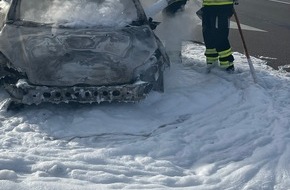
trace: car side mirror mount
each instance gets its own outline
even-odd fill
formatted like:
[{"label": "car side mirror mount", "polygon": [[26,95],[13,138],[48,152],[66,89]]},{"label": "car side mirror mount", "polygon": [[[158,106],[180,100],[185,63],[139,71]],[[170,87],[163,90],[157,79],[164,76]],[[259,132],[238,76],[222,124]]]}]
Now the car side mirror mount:
[{"label": "car side mirror mount", "polygon": [[149,16],[148,22],[149,20],[149,25],[152,30],[155,30],[157,27],[161,22],[152,21],[154,20],[150,17]]}]

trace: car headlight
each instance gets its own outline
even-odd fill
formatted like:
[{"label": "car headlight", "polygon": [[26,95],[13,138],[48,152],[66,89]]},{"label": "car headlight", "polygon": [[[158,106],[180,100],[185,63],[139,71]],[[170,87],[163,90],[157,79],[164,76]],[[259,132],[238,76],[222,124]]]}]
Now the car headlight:
[{"label": "car headlight", "polygon": [[160,55],[159,55],[155,52],[151,57],[144,62],[145,63],[135,69],[134,72],[134,77],[135,79],[139,79],[145,81],[153,81],[155,78],[155,76],[158,71],[158,60]]}]

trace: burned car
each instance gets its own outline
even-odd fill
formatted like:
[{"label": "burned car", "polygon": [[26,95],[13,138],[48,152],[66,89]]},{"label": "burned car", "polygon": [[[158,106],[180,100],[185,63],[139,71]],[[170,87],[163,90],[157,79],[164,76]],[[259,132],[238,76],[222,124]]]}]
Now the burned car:
[{"label": "burned car", "polygon": [[169,66],[169,60],[162,44],[152,29],[152,22],[148,21],[139,0],[16,0],[6,1],[0,0],[0,71],[1,83],[9,94],[13,102],[20,104],[39,104],[43,102],[59,103],[64,102],[72,102],[87,103],[108,101],[133,102],[143,99],[151,90],[164,91],[163,78],[164,67]]}]

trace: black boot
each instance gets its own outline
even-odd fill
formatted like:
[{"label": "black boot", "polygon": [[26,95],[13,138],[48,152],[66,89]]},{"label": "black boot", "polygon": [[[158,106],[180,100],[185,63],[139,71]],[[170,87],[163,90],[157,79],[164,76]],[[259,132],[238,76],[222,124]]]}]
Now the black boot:
[{"label": "black boot", "polygon": [[232,65],[228,67],[227,66],[226,70],[228,73],[232,73],[236,70],[235,69],[234,65]]}]

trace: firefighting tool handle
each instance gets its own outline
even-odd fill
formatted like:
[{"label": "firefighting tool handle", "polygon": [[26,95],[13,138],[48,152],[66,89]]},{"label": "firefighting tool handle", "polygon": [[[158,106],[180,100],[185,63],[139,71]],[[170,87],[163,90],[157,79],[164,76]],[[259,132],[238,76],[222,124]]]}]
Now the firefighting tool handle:
[{"label": "firefighting tool handle", "polygon": [[257,82],[257,78],[255,70],[251,59],[247,48],[245,40],[241,27],[239,20],[239,19],[235,10],[236,9],[233,9],[234,13],[235,20],[236,20],[239,32],[242,40],[243,46],[247,59],[250,69],[251,74],[253,79],[256,84]]}]

